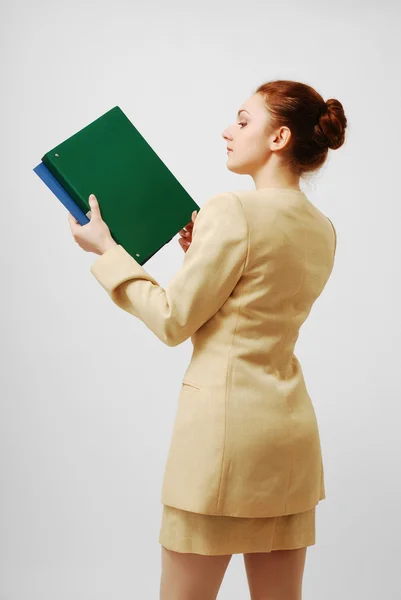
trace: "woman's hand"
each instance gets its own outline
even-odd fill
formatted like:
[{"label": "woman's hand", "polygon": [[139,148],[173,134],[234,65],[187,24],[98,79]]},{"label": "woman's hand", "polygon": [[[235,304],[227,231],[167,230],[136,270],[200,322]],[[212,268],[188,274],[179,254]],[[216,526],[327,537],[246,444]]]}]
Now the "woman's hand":
[{"label": "woman's hand", "polygon": [[185,253],[187,251],[192,241],[192,232],[194,223],[197,216],[197,211],[193,211],[191,218],[191,222],[187,224],[184,228],[179,231],[181,238],[177,239],[180,245]]},{"label": "woman's hand", "polygon": [[91,209],[90,222],[82,227],[70,212],[68,216],[71,231],[75,240],[82,249],[87,252],[92,252],[101,256],[107,250],[112,247],[118,245],[112,237],[108,226],[102,219],[98,202],[95,196],[92,193],[89,197],[89,202]]}]

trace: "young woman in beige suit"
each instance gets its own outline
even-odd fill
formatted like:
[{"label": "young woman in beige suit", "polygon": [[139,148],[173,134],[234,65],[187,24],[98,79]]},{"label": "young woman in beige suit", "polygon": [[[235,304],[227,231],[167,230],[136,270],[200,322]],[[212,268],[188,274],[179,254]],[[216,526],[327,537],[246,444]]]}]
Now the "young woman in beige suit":
[{"label": "young woman in beige suit", "polygon": [[215,600],[232,554],[242,552],[252,600],[300,600],[307,547],[315,544],[315,507],[325,496],[323,462],[316,416],[294,349],[301,327],[326,284],[334,266],[336,234],[333,224],[300,190],[300,178],[316,171],[325,163],[329,148],[337,149],[344,143],[347,121],[341,103],[333,98],[325,102],[320,94],[304,83],[282,80],[262,84],[241,106],[236,119],[222,134],[227,146],[229,171],[252,176],[256,190],[220,193],[208,199],[180,234],[179,242],[185,253],[184,262],[165,289],[113,239],[100,213],[96,198],[91,198],[91,222],[82,228],[71,215],[69,219],[74,238],[83,249],[100,255],[90,270],[117,306],[140,319],[163,342],[172,347],[191,337],[193,353],[182,383],[162,488],[163,514],[159,540],[162,546],[161,600]]}]

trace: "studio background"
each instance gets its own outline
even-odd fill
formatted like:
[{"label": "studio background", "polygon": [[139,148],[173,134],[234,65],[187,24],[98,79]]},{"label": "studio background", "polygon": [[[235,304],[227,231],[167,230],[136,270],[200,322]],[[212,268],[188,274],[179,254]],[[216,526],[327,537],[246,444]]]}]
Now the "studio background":
[{"label": "studio background", "polygon": [[[330,153],[325,167],[301,189],[334,223],[338,236],[334,273],[303,327],[295,349],[316,411],[322,443],[327,498],[317,508],[317,544],[308,549],[303,592],[307,600],[399,599],[400,595],[399,563],[401,446],[400,441],[400,206],[399,165],[401,84],[397,59],[401,46],[399,35],[400,5],[388,0],[375,5],[362,2],[216,2],[77,2],[13,0],[0,6],[1,50],[1,282],[0,555],[0,600],[155,600],[159,594],[161,485],[182,377],[193,350],[190,340],[177,347],[167,347],[140,321],[116,307],[88,269],[98,256],[83,251],[72,238],[66,210],[33,172],[44,153],[118,104],[200,206],[219,191],[254,189],[253,179],[228,172],[223,130],[235,120],[238,108],[264,80],[291,79],[313,85],[325,100],[334,97],[342,102],[348,121],[345,146]],[[144,266],[163,287],[180,267],[185,256],[176,236]],[[249,598],[242,555],[233,555],[218,600]]]}]

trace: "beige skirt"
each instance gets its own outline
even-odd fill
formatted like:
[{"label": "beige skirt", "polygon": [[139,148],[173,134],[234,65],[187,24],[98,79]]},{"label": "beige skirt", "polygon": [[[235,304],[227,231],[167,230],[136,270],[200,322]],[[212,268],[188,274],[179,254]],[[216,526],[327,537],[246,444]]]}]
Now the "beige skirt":
[{"label": "beige skirt", "polygon": [[208,555],[216,555],[257,552],[269,552],[275,550],[293,549],[315,545],[315,507],[305,512],[274,517],[250,518],[207,515],[190,512],[173,507],[163,505],[163,511],[159,539],[159,543],[166,548],[178,552]]}]

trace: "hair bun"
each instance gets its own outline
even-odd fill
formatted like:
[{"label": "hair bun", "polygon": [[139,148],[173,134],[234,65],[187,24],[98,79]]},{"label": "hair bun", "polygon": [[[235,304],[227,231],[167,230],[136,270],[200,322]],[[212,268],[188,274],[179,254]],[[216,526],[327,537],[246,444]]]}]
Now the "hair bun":
[{"label": "hair bun", "polygon": [[319,126],[324,135],[328,148],[333,149],[337,149],[343,145],[345,138],[345,130],[347,125],[347,121],[342,104],[336,99],[331,98],[324,103],[319,115]]}]

